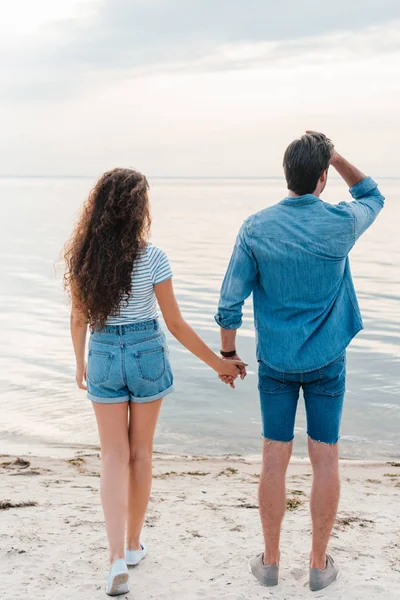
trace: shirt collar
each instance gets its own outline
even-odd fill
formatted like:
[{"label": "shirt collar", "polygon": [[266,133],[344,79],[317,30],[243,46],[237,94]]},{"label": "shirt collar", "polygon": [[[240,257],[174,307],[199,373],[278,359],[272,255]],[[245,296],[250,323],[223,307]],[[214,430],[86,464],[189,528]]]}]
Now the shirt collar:
[{"label": "shirt collar", "polygon": [[306,195],[295,197],[287,197],[283,199],[280,203],[281,204],[292,206],[298,206],[312,204],[320,201],[320,198],[311,194],[306,194]]}]

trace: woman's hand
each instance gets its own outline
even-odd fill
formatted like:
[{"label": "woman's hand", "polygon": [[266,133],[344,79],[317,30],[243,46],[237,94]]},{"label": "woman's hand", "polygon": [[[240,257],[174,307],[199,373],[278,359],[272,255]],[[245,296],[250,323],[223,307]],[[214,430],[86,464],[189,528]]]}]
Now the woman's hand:
[{"label": "woman's hand", "polygon": [[82,389],[83,390],[87,390],[86,381],[86,377],[87,365],[85,361],[82,363],[77,364],[76,371],[76,381],[78,388]]}]

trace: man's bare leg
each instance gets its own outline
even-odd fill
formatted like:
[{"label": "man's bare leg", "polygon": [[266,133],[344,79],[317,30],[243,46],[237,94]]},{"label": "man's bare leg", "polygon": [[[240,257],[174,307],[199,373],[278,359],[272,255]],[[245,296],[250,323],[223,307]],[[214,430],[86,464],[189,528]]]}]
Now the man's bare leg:
[{"label": "man's bare leg", "polygon": [[279,548],[280,534],[282,521],[286,510],[286,487],[285,482],[287,469],[290,459],[292,451],[292,442],[283,442],[268,440],[264,440],[263,449],[263,461],[259,487],[259,507],[265,543],[264,560],[264,565],[279,565],[280,555]]},{"label": "man's bare leg", "polygon": [[310,558],[310,568],[326,569],[326,551],[336,516],[340,494],[340,490],[338,450],[338,444],[324,444],[313,440],[309,438],[308,443],[309,454],[313,470],[313,480],[310,505],[312,521],[312,550]]}]

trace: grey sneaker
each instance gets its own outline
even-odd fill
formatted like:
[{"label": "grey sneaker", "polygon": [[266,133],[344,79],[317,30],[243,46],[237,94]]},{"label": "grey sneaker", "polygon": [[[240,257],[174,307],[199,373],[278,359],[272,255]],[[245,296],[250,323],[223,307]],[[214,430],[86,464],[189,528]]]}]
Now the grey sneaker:
[{"label": "grey sneaker", "polygon": [[310,568],[310,576],[309,583],[311,591],[318,591],[323,589],[327,587],[333,583],[338,578],[339,574],[339,570],[334,563],[334,561],[331,556],[327,555],[326,564],[326,569]]},{"label": "grey sneaker", "polygon": [[279,565],[264,565],[263,560],[265,554],[262,553],[249,561],[249,564],[248,564],[250,572],[254,575],[261,584],[265,586],[274,586],[278,585],[279,575]]}]

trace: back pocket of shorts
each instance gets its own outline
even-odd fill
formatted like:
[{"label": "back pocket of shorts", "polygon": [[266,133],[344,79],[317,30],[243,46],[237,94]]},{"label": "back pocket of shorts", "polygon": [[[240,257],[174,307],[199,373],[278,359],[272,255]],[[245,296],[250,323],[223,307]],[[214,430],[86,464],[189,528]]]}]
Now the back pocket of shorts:
[{"label": "back pocket of shorts", "polygon": [[105,383],[109,378],[113,355],[109,353],[105,353],[92,350],[89,350],[87,372],[87,379],[94,384],[98,384]]},{"label": "back pocket of shorts", "polygon": [[258,380],[259,382],[258,387],[259,391],[267,394],[271,394],[275,393],[279,391],[283,391],[287,384],[284,381],[284,377],[283,373],[275,371],[263,362],[259,360]]},{"label": "back pocket of shorts", "polygon": [[158,380],[164,375],[166,368],[165,351],[163,346],[152,350],[136,352],[135,356],[137,363],[140,377],[144,380],[153,382]]},{"label": "back pocket of shorts", "polygon": [[320,379],[317,385],[319,391],[326,395],[333,396],[342,394],[345,389],[346,383],[346,355],[344,354],[332,363],[320,369]]}]

